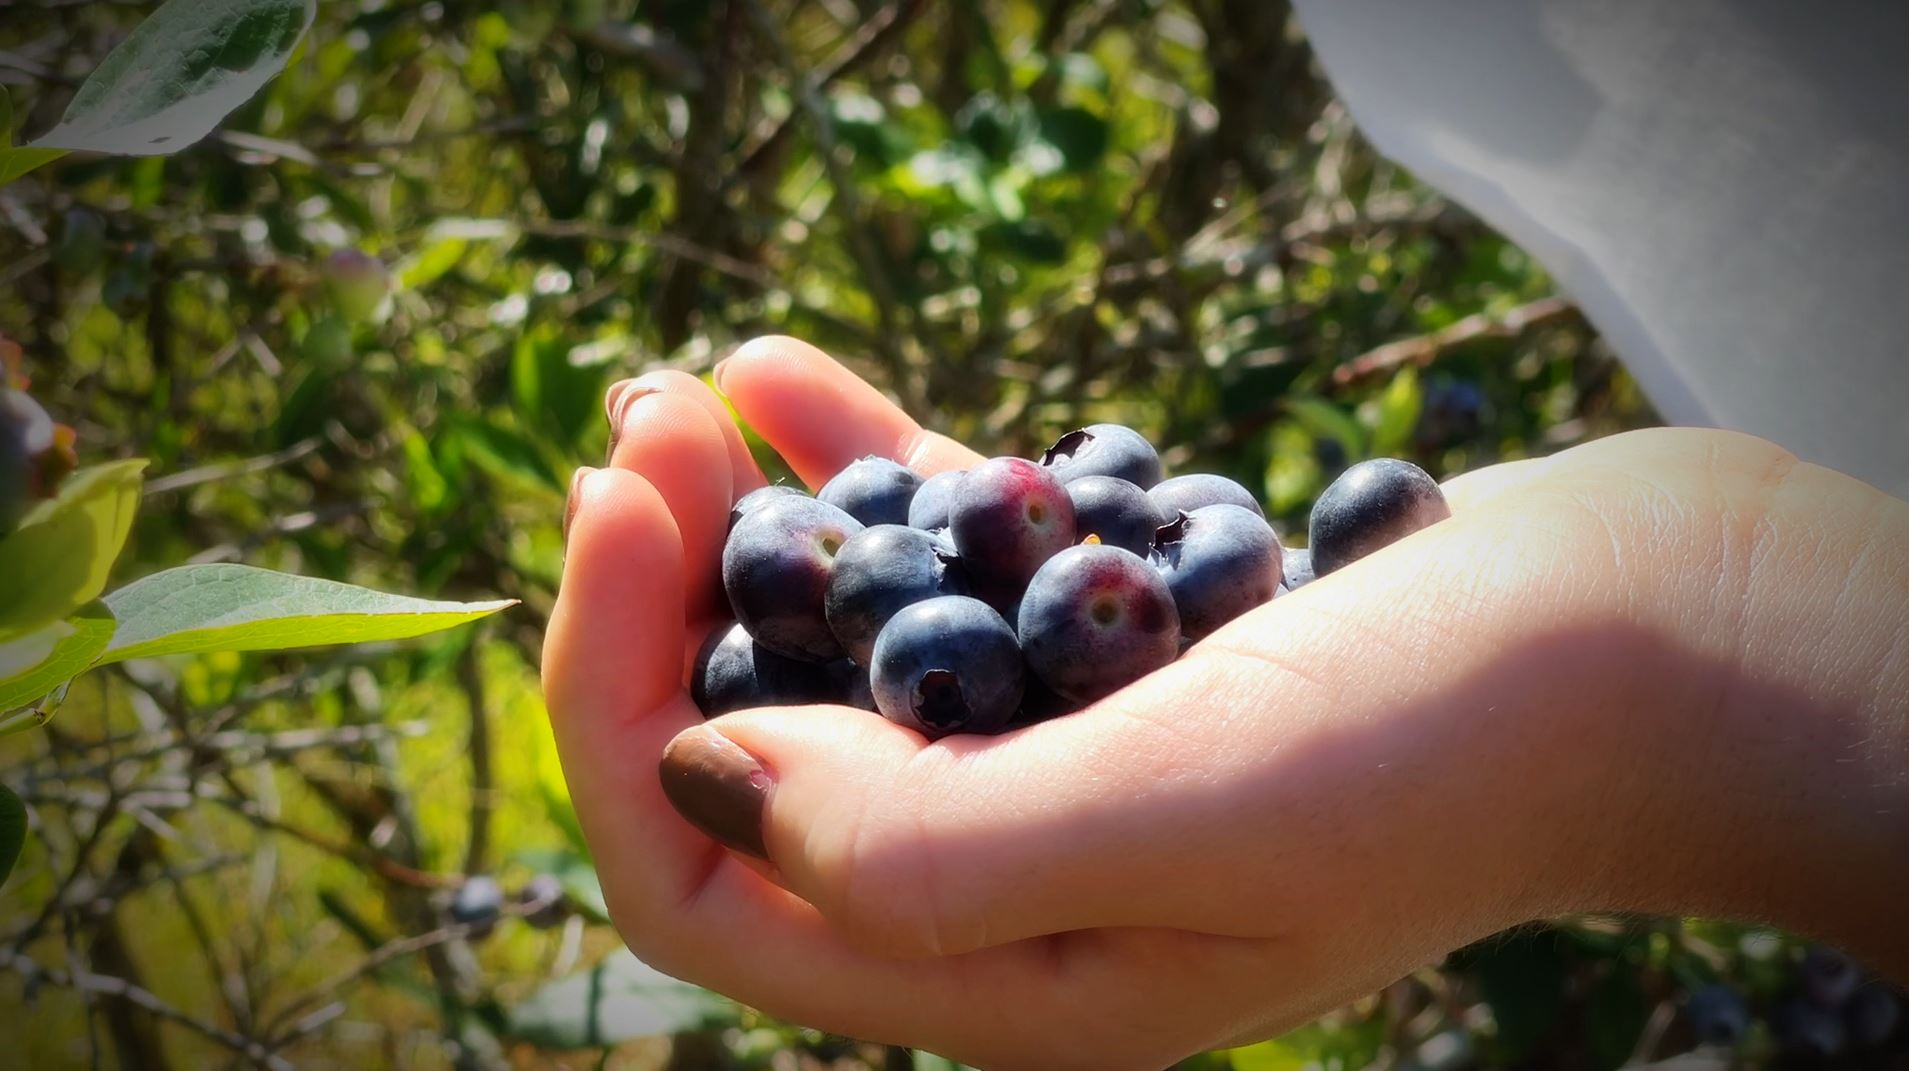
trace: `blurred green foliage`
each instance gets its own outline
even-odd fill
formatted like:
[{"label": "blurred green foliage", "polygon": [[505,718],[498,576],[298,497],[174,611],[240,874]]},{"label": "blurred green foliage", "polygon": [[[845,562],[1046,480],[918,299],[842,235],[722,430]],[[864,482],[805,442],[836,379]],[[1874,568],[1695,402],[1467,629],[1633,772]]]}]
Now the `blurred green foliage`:
[{"label": "blurred green foliage", "polygon": [[[169,159],[69,157],[0,191],[0,328],[25,346],[41,401],[78,431],[84,457],[151,457],[153,479],[118,581],[187,560],[240,561],[432,597],[523,599],[514,614],[430,643],[317,656],[224,655],[137,664],[76,686],[53,729],[0,752],[36,823],[0,923],[16,951],[141,985],[200,1022],[276,1042],[275,1055],[304,1067],[953,1067],[935,1057],[858,1045],[769,1021],[694,990],[656,989],[621,962],[547,736],[534,667],[561,566],[560,512],[570,470],[603,454],[602,391],[614,379],[665,366],[704,375],[732,345],[763,332],[799,335],[840,356],[934,427],[992,452],[1031,454],[1070,426],[1120,420],[1169,445],[1169,466],[1222,472],[1261,490],[1282,533],[1301,533],[1309,501],[1346,464],[1378,453],[1411,457],[1441,476],[1653,422],[1632,382],[1524,253],[1372,152],[1322,80],[1284,4],[1244,0],[330,0],[287,70],[205,142]],[[1723,978],[1764,1017],[1791,991],[1795,942],[1755,930],[1674,921],[1585,920],[1491,940],[1282,1039],[1189,1062],[1191,1069],[1601,1067],[1690,1049],[1685,995]],[[32,1067],[223,1065],[231,1047],[195,1027],[49,982],[33,989],[0,970],[0,1026]],[[140,20],[145,4],[10,8],[0,33],[0,69],[27,134],[49,128],[84,75]],[[482,943],[445,930],[444,899],[466,874],[496,873],[511,891],[542,871],[560,877],[574,913],[552,931],[510,920]],[[606,991],[642,1006],[640,1038],[576,1032]],[[1759,1023],[1740,1053],[1767,1062],[1775,1044]]]}]

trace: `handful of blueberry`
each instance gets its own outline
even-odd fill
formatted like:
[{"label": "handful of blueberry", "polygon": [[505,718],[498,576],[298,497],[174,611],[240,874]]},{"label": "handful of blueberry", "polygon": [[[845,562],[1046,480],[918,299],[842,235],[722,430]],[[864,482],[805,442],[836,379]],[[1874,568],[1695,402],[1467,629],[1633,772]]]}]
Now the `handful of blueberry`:
[{"label": "handful of blueberry", "polygon": [[852,463],[811,497],[786,485],[760,488],[734,504],[721,575],[737,623],[712,634],[692,668],[692,696],[706,717],[755,706],[833,703],[870,709],[932,738],[958,733],[995,733],[1079,709],[1172,662],[1188,647],[1253,608],[1450,515],[1437,483],[1409,462],[1381,458],[1356,465],[1334,482],[1314,505],[1307,549],[1283,548],[1252,493],[1231,479],[1205,473],[1164,479],[1158,452],[1142,435],[1121,425],[1101,424],[1069,432],[1036,461],[1004,456],[925,480],[891,460],[871,457]]}]

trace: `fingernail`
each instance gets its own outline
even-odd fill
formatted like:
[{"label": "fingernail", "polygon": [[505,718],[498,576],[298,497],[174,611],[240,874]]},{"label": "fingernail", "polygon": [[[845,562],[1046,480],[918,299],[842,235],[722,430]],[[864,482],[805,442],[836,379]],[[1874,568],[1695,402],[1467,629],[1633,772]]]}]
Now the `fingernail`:
[{"label": "fingernail", "polygon": [[620,439],[629,410],[635,402],[646,396],[658,393],[655,388],[639,388],[626,385],[635,381],[626,381],[625,389],[621,391],[609,410],[610,430],[608,446],[606,452],[606,465],[613,456]]},{"label": "fingernail", "polygon": [[725,357],[714,365],[711,371],[711,378],[718,391],[724,391],[723,380],[725,367],[729,365],[732,358]]},{"label": "fingernail", "polygon": [[580,467],[573,475],[568,494],[562,526],[562,535],[567,540],[573,520],[579,506],[581,485],[587,476],[599,470],[589,467]]},{"label": "fingernail", "polygon": [[763,826],[768,795],[773,780],[767,770],[749,753],[713,729],[698,727],[680,734],[666,748],[659,767],[665,795],[684,819],[726,847],[759,859],[768,859]]},{"label": "fingernail", "polygon": [[610,385],[605,392],[604,398],[606,419],[613,430],[617,423],[621,405],[621,396],[634,383],[634,379],[626,378]]}]

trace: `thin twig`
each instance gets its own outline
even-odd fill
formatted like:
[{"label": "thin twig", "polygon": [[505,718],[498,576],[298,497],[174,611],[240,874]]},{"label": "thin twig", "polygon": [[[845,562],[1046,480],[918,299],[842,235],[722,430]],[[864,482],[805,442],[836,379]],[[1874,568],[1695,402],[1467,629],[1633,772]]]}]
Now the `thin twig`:
[{"label": "thin twig", "polygon": [[[856,33],[845,41],[814,75],[816,87],[824,89],[878,55],[926,6],[921,0],[902,0],[889,4],[862,22]],[[765,158],[774,153],[792,131],[798,112],[792,111],[779,119],[765,119],[752,133],[742,150],[740,163],[730,172],[731,179],[751,173]]]},{"label": "thin twig", "polygon": [[251,458],[200,467],[153,479],[145,484],[145,494],[151,496],[222,480],[269,470],[293,463],[316,451],[322,445],[323,439],[314,435],[276,452]]},{"label": "thin twig", "polygon": [[1573,304],[1559,297],[1546,297],[1517,307],[1498,315],[1482,312],[1465,317],[1441,329],[1421,335],[1384,344],[1339,365],[1332,373],[1332,382],[1342,386],[1369,375],[1407,363],[1424,365],[1448,348],[1484,338],[1514,338],[1533,328],[1574,318],[1579,312]]},{"label": "thin twig", "polygon": [[157,1017],[176,1023],[276,1071],[295,1071],[294,1065],[254,1039],[239,1035],[188,1013],[168,1003],[149,991],[118,977],[98,975],[83,971],[66,972],[41,966],[19,952],[0,952],[0,966],[18,973],[27,984],[44,983],[86,994],[106,996],[123,1000]]}]

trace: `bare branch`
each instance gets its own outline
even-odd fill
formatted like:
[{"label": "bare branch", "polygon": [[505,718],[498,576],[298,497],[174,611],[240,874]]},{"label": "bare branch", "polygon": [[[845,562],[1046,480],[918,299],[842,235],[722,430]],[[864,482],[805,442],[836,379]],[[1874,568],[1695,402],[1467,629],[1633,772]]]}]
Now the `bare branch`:
[{"label": "bare branch", "polygon": [[1369,375],[1404,364],[1426,365],[1445,349],[1484,338],[1514,338],[1533,328],[1576,318],[1580,314],[1574,305],[1560,297],[1547,297],[1517,307],[1502,314],[1477,313],[1463,318],[1437,331],[1384,344],[1339,365],[1332,374],[1333,383],[1342,386]]}]

